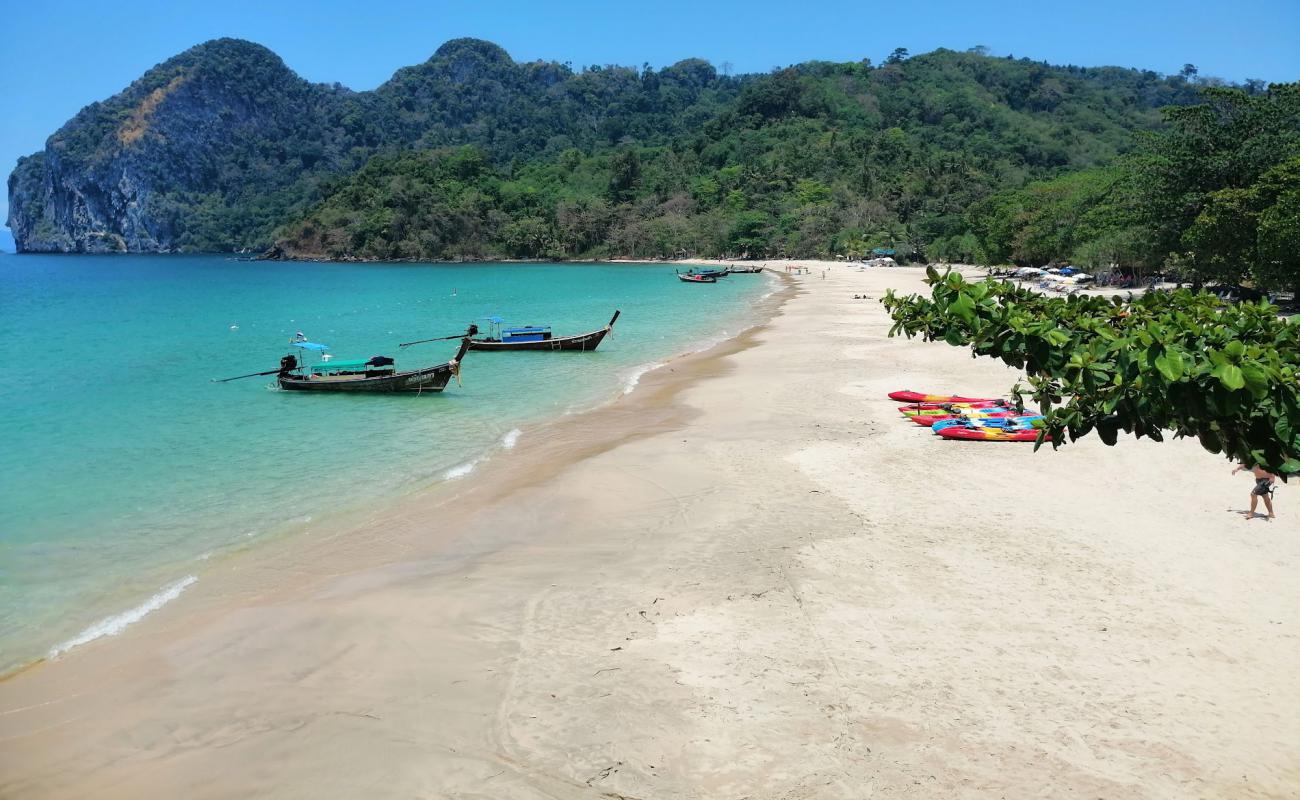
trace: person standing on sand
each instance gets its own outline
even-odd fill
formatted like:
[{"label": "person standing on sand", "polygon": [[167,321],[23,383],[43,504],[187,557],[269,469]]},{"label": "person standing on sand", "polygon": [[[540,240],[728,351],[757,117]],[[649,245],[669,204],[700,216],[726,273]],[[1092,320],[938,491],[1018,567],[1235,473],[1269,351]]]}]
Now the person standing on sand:
[{"label": "person standing on sand", "polygon": [[1257,466],[1252,468],[1242,461],[1233,471],[1233,475],[1242,470],[1250,469],[1255,479],[1255,487],[1251,490],[1250,501],[1250,510],[1246,514],[1246,520],[1249,521],[1255,517],[1258,500],[1262,497],[1268,513],[1266,519],[1271,520],[1275,518],[1271,497],[1276,476]]}]

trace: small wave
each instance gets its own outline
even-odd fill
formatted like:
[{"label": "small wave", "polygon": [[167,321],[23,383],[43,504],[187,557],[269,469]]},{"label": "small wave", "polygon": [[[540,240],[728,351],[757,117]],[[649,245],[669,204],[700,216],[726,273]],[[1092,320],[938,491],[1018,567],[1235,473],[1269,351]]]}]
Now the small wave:
[{"label": "small wave", "polygon": [[444,480],[455,480],[466,476],[472,473],[476,466],[476,460],[458,465],[447,470],[443,476]]},{"label": "small wave", "polygon": [[181,595],[184,590],[197,581],[197,576],[190,575],[167,586],[143,603],[122,613],[105,618],[87,628],[75,637],[51,649],[49,656],[52,659],[77,647],[106,636],[114,636]]},{"label": "small wave", "polygon": [[501,443],[501,447],[506,450],[513,449],[517,443],[522,433],[521,429],[515,428],[506,433],[502,438]]},{"label": "small wave", "polygon": [[660,362],[654,362],[639,367],[632,372],[625,381],[624,390],[625,395],[633,392],[644,375],[665,365]]}]

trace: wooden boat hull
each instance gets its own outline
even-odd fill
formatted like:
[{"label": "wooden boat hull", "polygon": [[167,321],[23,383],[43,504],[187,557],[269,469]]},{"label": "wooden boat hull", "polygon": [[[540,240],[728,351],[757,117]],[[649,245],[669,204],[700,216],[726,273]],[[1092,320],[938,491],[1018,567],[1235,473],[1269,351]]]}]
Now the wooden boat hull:
[{"label": "wooden boat hull", "polygon": [[549,340],[522,342],[507,342],[484,340],[472,340],[470,350],[490,352],[515,351],[594,351],[607,335],[608,329],[574,336],[553,338]]},{"label": "wooden boat hull", "polygon": [[480,339],[470,341],[470,350],[489,352],[542,351],[568,351],[587,352],[594,351],[610,332],[621,312],[617,310],[609,323],[604,329],[587,333],[564,337],[557,337],[546,340],[517,342],[508,342]]},{"label": "wooden boat hull", "polygon": [[456,357],[449,362],[415,370],[403,371],[369,377],[341,377],[323,376],[311,377],[283,373],[277,376],[278,385],[282,390],[348,393],[395,393],[399,392],[426,393],[440,392],[444,390],[452,377],[458,373],[459,366],[469,348],[469,339],[465,338]]},{"label": "wooden boat hull", "polygon": [[390,393],[395,392],[442,392],[454,374],[450,365],[441,365],[432,368],[395,373],[388,375],[360,378],[331,379],[327,378],[309,378],[290,376],[278,376],[278,382],[280,389],[296,391]]},{"label": "wooden boat hull", "polygon": [[694,276],[678,274],[678,279],[684,283],[705,284],[710,284],[717,283],[717,277]]}]

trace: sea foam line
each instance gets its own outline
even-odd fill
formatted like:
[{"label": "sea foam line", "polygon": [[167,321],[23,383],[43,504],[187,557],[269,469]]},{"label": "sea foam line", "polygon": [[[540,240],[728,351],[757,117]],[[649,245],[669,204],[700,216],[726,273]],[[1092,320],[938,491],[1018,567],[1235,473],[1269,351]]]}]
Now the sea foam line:
[{"label": "sea foam line", "polygon": [[472,473],[478,463],[478,459],[457,465],[445,471],[443,475],[443,480],[455,480],[466,476]]},{"label": "sea foam line", "polygon": [[502,438],[501,443],[501,447],[506,450],[513,449],[517,443],[522,433],[521,429],[515,428],[505,434]]},{"label": "sea foam line", "polygon": [[628,377],[625,382],[624,389],[624,394],[631,394],[636,388],[644,375],[654,370],[666,365],[661,362],[654,362],[640,366],[635,369]]},{"label": "sea foam line", "polygon": [[124,612],[105,618],[91,625],[75,637],[51,649],[49,656],[52,659],[77,647],[106,636],[114,636],[181,595],[184,590],[197,581],[197,576],[189,575],[184,578],[170,584],[141,604]]}]

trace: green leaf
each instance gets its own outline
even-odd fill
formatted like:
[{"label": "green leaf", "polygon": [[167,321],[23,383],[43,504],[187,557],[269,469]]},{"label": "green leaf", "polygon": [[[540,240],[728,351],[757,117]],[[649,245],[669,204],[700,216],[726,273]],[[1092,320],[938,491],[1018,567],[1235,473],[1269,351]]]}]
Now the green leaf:
[{"label": "green leaf", "polygon": [[1245,352],[1245,346],[1240,340],[1232,340],[1224,349],[1227,355],[1235,359],[1241,358]]},{"label": "green leaf", "polygon": [[1097,426],[1097,430],[1099,437],[1107,446],[1113,446],[1117,443],[1119,426],[1119,419],[1116,417],[1108,417],[1098,422]]},{"label": "green leaf", "polygon": [[1250,364],[1246,364],[1241,367],[1242,374],[1246,386],[1253,395],[1260,397],[1267,395],[1269,384],[1269,380],[1265,371],[1256,365]]},{"label": "green leaf", "polygon": [[1214,370],[1214,374],[1226,388],[1233,390],[1238,390],[1244,387],[1245,381],[1241,368],[1231,364],[1222,364]]},{"label": "green leaf", "polygon": [[1155,365],[1158,370],[1165,379],[1170,382],[1176,382],[1184,375],[1184,366],[1182,360],[1176,355],[1167,353],[1160,356],[1155,359]]},{"label": "green leaf", "polygon": [[956,300],[950,305],[949,310],[958,317],[968,322],[973,321],[975,314],[975,304],[968,294],[961,292],[958,295]]}]

